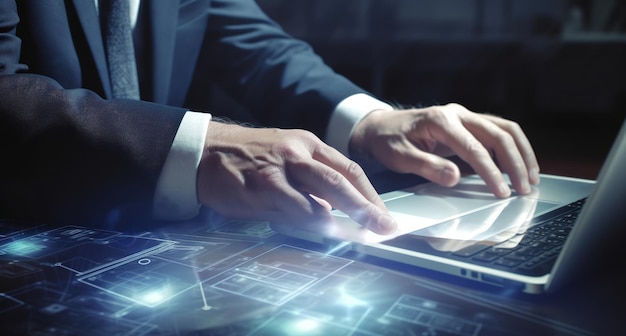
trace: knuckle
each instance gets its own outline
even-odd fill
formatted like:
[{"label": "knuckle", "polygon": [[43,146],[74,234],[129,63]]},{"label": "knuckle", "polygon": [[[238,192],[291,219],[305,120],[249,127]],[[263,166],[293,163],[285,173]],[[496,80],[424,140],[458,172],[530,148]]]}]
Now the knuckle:
[{"label": "knuckle", "polygon": [[428,118],[437,124],[443,125],[447,124],[448,120],[448,116],[446,111],[443,107],[439,106],[435,106],[428,110]]},{"label": "knuckle", "polygon": [[311,152],[318,148],[322,147],[324,143],[315,135],[311,131],[299,130],[284,130],[283,136],[277,139],[273,147],[273,151],[278,155],[282,157],[292,159],[301,157],[305,151]]},{"label": "knuckle", "polygon": [[512,129],[521,129],[521,128],[518,122],[512,120],[504,119],[503,119],[508,126]]},{"label": "knuckle", "polygon": [[498,132],[497,132],[494,137],[496,142],[499,144],[502,144],[506,146],[510,146],[512,144],[513,140],[512,136],[509,133],[502,131]]},{"label": "knuckle", "polygon": [[449,103],[444,106],[448,107],[449,109],[456,110],[465,109],[464,106],[461,105],[457,103]]},{"label": "knuckle", "polygon": [[466,146],[466,150],[469,155],[475,157],[482,157],[486,155],[487,155],[487,151],[483,145],[479,142],[475,140],[474,141],[470,141]]},{"label": "knuckle", "polygon": [[323,177],[326,182],[327,183],[334,188],[337,188],[342,185],[344,178],[340,173],[334,170],[328,170],[328,171],[324,173],[324,177]]},{"label": "knuckle", "polygon": [[518,123],[514,121],[506,120],[507,128],[514,134],[520,134],[523,132],[521,127]]},{"label": "knuckle", "polygon": [[515,121],[499,117],[497,117],[497,124],[499,127],[512,134],[519,134],[523,132],[521,126]]},{"label": "knuckle", "polygon": [[456,103],[449,103],[445,105],[445,109],[448,114],[453,114],[457,116],[458,117],[465,116],[473,113],[470,111],[464,106],[460,104]]},{"label": "knuckle", "polygon": [[361,166],[355,162],[351,160],[350,160],[346,168],[346,172],[351,176],[358,176],[364,174],[364,172]]},{"label": "knuckle", "polygon": [[526,171],[526,167],[524,163],[520,161],[517,161],[512,164],[512,172],[518,173],[525,174]]},{"label": "knuckle", "polygon": [[275,155],[280,158],[294,158],[298,157],[299,149],[298,151],[298,146],[297,142],[291,139],[287,138],[283,138],[273,143],[271,151]]},{"label": "knuckle", "polygon": [[288,158],[292,158],[296,156],[298,152],[294,145],[294,143],[288,141],[286,142],[278,142],[274,145],[273,150],[280,157]]},{"label": "knuckle", "polygon": [[284,173],[276,166],[267,166],[257,170],[257,174],[258,178],[271,186],[278,186],[282,182]]},{"label": "knuckle", "polygon": [[300,141],[307,142],[315,142],[319,140],[311,131],[300,129],[293,129],[285,131],[290,135],[288,136]]}]

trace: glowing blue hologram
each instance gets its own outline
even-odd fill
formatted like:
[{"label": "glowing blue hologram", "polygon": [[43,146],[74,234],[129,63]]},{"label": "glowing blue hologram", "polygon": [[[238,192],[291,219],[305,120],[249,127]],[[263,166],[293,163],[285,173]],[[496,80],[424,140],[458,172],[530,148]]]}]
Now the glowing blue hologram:
[{"label": "glowing blue hologram", "polygon": [[40,312],[47,314],[52,315],[59,313],[67,309],[68,307],[64,305],[57,303],[53,303],[41,309],[40,308]]},{"label": "glowing blue hologram", "polygon": [[299,335],[303,336],[312,335],[353,335],[355,330],[331,323],[330,322],[314,318],[289,311],[282,311],[268,320],[250,334],[251,336],[274,335]]},{"label": "glowing blue hologram", "polygon": [[0,247],[5,253],[20,256],[28,256],[36,253],[42,250],[45,246],[32,241],[19,240],[7,244]]},{"label": "glowing blue hologram", "polygon": [[58,267],[62,267],[72,272],[77,273],[83,273],[93,269],[99,266],[98,262],[81,256],[80,256],[61,262],[57,262],[55,265]]},{"label": "glowing blue hologram", "polygon": [[218,266],[224,268],[229,268],[237,264],[241,263],[239,256],[260,245],[261,243],[242,240],[208,237],[191,236],[187,235],[172,234],[167,236],[168,239],[174,240],[178,243],[167,250],[161,251],[158,255],[159,258],[183,265],[193,268],[199,272]]},{"label": "glowing blue hologram", "polygon": [[407,322],[429,328],[429,329],[454,335],[465,336],[473,336],[477,335],[481,329],[481,324],[473,321],[462,319],[457,316],[453,315],[454,309],[442,305],[433,301],[406,294],[404,294],[392,305],[384,315],[384,317]]},{"label": "glowing blue hologram", "polygon": [[147,258],[143,258],[139,260],[138,259],[138,264],[143,266],[148,265],[151,261],[151,259]]},{"label": "glowing blue hologram", "polygon": [[201,309],[205,311],[211,310],[212,308],[208,303],[206,294],[203,286],[198,275],[198,273],[196,273],[196,279],[198,284],[197,287],[201,295],[202,300],[202,304],[203,304]]},{"label": "glowing blue hologram", "polygon": [[[240,255],[259,243],[215,238],[202,238],[203,241],[193,239],[198,237],[184,236],[185,240],[181,240],[176,244],[160,250],[150,255],[144,255],[134,259],[124,260],[105,268],[79,276],[79,281],[104,291],[109,294],[124,298],[148,307],[154,307],[167,302],[206,281],[220,272],[218,264],[240,264],[244,261]],[[204,307],[209,306],[205,301]]]},{"label": "glowing blue hologram", "polygon": [[278,286],[273,286],[272,284],[254,279],[237,275],[234,275],[213,285],[213,288],[219,289],[230,293],[240,295],[263,302],[271,304],[279,305],[287,301],[293,295],[294,291]]},{"label": "glowing blue hologram", "polygon": [[139,311],[137,305],[126,300],[113,296],[111,296],[103,292],[94,293],[93,291],[88,291],[86,295],[80,295],[65,301],[66,304],[77,310],[91,312],[97,314],[105,314],[115,318],[121,318],[133,312]]},{"label": "glowing blue hologram", "polygon": [[117,232],[95,229],[90,229],[74,226],[67,226],[39,233],[29,237],[9,242],[0,246],[0,250],[7,255],[29,259],[36,259],[41,262],[56,264],[78,274],[84,273],[122,261],[127,258],[133,258],[137,255],[149,253],[172,245],[176,242],[159,239],[124,235]]},{"label": "glowing blue hologram", "polygon": [[[501,330],[515,330],[522,334],[544,334],[560,330],[567,332],[580,330],[555,321],[479,298],[434,285],[416,275],[398,273],[368,264],[332,255],[338,251],[315,251],[287,245],[277,245],[280,241],[241,240],[160,232],[135,236],[72,226],[34,234],[16,241],[15,236],[0,241],[4,262],[0,262],[0,319],[3,334],[74,334],[138,336],[149,335],[222,334],[269,335],[285,334],[310,335],[424,335],[439,334],[463,336],[501,334]],[[186,228],[185,233],[199,228]]]},{"label": "glowing blue hologram", "polygon": [[350,246],[352,243],[348,241],[344,241],[346,242],[341,242],[335,246],[334,246],[325,253],[328,255],[332,255],[344,249],[345,248],[350,247]]},{"label": "glowing blue hologram", "polygon": [[354,296],[350,295],[346,293],[342,290],[340,290],[340,295],[337,303],[348,308],[356,307],[357,306],[367,306],[368,304],[367,302],[360,299]]},{"label": "glowing blue hologram", "polygon": [[115,295],[149,307],[154,307],[171,299],[181,293],[196,285],[195,273],[193,269],[184,266],[153,258],[149,264],[140,266],[135,262],[129,262],[79,279],[79,281],[102,290],[107,293]]},{"label": "glowing blue hologram", "polygon": [[123,263],[170,248],[175,242],[151,238],[119,235],[105,244],[101,244],[90,242],[76,246],[65,253],[54,255],[48,259],[59,260],[58,265],[73,272],[78,276],[83,276],[104,269],[110,268]]},{"label": "glowing blue hologram", "polygon": [[[160,255],[161,258],[189,266],[195,266],[199,268],[204,268],[203,265],[199,265],[197,261],[201,260],[200,256],[204,254],[210,255],[212,252],[216,252],[222,248],[229,246],[229,244],[224,242],[218,243],[197,241],[199,242],[178,241],[178,244],[170,249],[163,251]],[[209,266],[215,262],[214,258],[210,258],[211,262],[204,266]],[[195,245],[188,245],[193,244]]]},{"label": "glowing blue hologram", "polygon": [[354,272],[355,276],[350,278],[343,286],[343,290],[349,293],[360,293],[379,279],[383,276],[384,272],[378,272],[367,270],[363,270],[360,272]]},{"label": "glowing blue hologram", "polygon": [[40,269],[22,262],[18,261],[11,261],[1,264],[0,265],[0,276],[7,278],[16,278],[40,271]]},{"label": "glowing blue hologram", "polygon": [[152,289],[147,290],[145,293],[139,293],[136,298],[137,301],[144,302],[148,306],[153,306],[158,304],[168,299],[171,294],[168,287],[164,285],[164,287]]},{"label": "glowing blue hologram", "polygon": [[40,316],[34,319],[29,327],[34,330],[41,330],[41,334],[45,334],[46,331],[54,330],[55,334],[66,335],[77,335],[84,334],[105,336],[110,335],[133,336],[141,336],[150,334],[158,327],[155,324],[142,322],[124,318],[119,318],[90,312],[78,311],[68,306],[67,308],[59,311],[45,319],[46,312],[41,312]]},{"label": "glowing blue hologram", "polygon": [[255,238],[259,238],[266,239],[275,235],[277,233],[271,229],[269,222],[265,221],[251,221],[229,220],[211,233],[216,234],[214,233]]},{"label": "glowing blue hologram", "polygon": [[43,225],[30,225],[24,226],[6,221],[7,220],[0,219],[0,245],[4,244],[11,241],[15,241],[26,237],[34,235],[45,229]]},{"label": "glowing blue hologram", "polygon": [[120,232],[100,229],[94,229],[76,226],[67,226],[48,231],[42,234],[42,235],[54,240],[59,240],[67,242],[70,241],[78,241],[87,240],[106,241],[122,234]]},{"label": "glowing blue hologram", "polygon": [[302,318],[304,319],[294,321],[294,325],[293,328],[288,329],[290,330],[297,334],[308,333],[316,330],[320,326],[320,322],[313,319],[307,318]]},{"label": "glowing blue hologram", "polygon": [[288,310],[299,316],[311,318],[329,325],[333,325],[342,328],[339,330],[357,330],[362,323],[366,320],[371,319],[371,315],[375,306],[364,297],[368,295],[368,291],[357,293],[351,293],[345,289],[346,280],[344,276],[350,276],[351,271],[344,274],[336,274],[324,281],[317,284],[282,306],[283,309]]},{"label": "glowing blue hologram", "polygon": [[311,286],[349,265],[353,261],[286,245],[281,245],[258,256],[236,268],[224,273],[213,283],[212,287],[229,293],[246,297],[255,300],[275,305],[282,305]]},{"label": "glowing blue hologram", "polygon": [[[141,336],[153,333],[157,326],[144,317],[125,318],[121,316],[114,316],[110,311],[111,301],[95,304],[98,300],[92,297],[81,303],[81,298],[71,298],[71,294],[51,289],[55,285],[48,282],[40,282],[18,289],[11,293],[11,297],[4,295],[0,295],[0,307],[6,306],[3,299],[10,299],[13,303],[12,311],[0,311],[3,334],[41,334],[80,335],[85,334],[106,336],[110,335],[131,336]],[[29,308],[28,321],[14,321],[17,323],[8,323],[7,317],[17,314],[21,316],[25,313],[19,309]],[[28,307],[23,303],[28,301]]]},{"label": "glowing blue hologram", "polygon": [[0,293],[0,314],[4,313],[24,305],[24,302],[4,293]]}]

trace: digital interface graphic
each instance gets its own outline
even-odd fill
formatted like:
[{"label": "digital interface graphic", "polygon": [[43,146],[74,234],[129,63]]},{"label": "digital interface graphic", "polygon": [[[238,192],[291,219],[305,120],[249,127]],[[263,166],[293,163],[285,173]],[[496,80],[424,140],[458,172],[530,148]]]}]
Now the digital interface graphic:
[{"label": "digital interface graphic", "polygon": [[[0,221],[0,324],[3,334],[102,335],[174,335],[197,334],[224,335],[455,335],[459,336],[525,334],[542,334],[555,330],[550,322],[479,302],[470,298],[429,285],[427,281],[416,276],[397,272],[341,255],[324,246],[300,245],[272,231],[267,223],[228,221],[217,227],[195,223],[191,225],[132,235],[120,232],[73,226],[54,228],[18,226]],[[559,325],[565,333],[585,334],[576,328]]]}]

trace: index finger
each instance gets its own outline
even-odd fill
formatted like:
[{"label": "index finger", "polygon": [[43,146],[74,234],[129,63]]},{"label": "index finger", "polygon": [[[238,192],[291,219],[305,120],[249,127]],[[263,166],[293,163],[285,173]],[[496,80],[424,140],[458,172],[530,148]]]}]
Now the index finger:
[{"label": "index finger", "polygon": [[314,152],[313,160],[307,161],[298,161],[289,163],[292,167],[289,174],[301,188],[312,194],[325,200],[335,208],[341,210],[358,223],[379,234],[389,234],[395,232],[397,225],[395,221],[389,214],[382,200],[367,178],[360,166],[330,147]]},{"label": "index finger", "polygon": [[518,124],[495,116],[488,115],[484,115],[484,117],[506,131],[511,134],[528,170],[529,182],[535,185],[539,183],[539,172],[540,170],[537,158],[530,142]]},{"label": "index finger", "polygon": [[439,141],[452,149],[454,153],[470,165],[479,176],[481,176],[491,191],[497,196],[502,198],[510,196],[511,191],[500,170],[497,166],[486,147],[468,130],[463,126],[459,119],[449,122],[445,125],[438,124],[432,131],[432,135]]}]

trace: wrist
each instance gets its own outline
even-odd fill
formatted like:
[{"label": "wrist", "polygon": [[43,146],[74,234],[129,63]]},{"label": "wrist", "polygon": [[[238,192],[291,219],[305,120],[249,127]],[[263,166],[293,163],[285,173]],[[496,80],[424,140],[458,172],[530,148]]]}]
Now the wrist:
[{"label": "wrist", "polygon": [[374,110],[362,119],[354,128],[349,141],[349,147],[350,155],[356,158],[369,161],[374,160],[374,158],[371,152],[371,139],[375,134],[378,125],[380,125],[380,120],[390,111],[382,110]]}]

